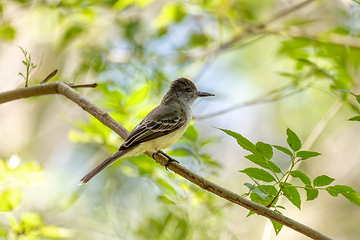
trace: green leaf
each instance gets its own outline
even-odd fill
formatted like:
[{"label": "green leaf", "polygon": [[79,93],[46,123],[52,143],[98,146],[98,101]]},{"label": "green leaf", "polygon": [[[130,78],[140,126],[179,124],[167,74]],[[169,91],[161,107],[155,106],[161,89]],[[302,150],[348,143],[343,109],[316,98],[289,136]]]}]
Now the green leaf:
[{"label": "green leaf", "polygon": [[248,217],[255,214],[255,212],[251,211],[249,211],[248,215],[245,217]]},{"label": "green leaf", "polygon": [[282,190],[283,193],[286,198],[297,207],[300,209],[301,205],[301,200],[300,195],[297,189],[298,188],[293,187],[292,185],[288,183],[284,183],[284,188]]},{"label": "green leaf", "polygon": [[296,157],[298,157],[302,159],[306,159],[314,157],[321,155],[320,153],[312,151],[299,151],[298,153],[297,151]]},{"label": "green leaf", "polygon": [[290,171],[290,175],[295,178],[299,178],[305,185],[310,185],[311,187],[311,181],[309,177],[305,174],[299,170],[295,170],[291,172]]},{"label": "green leaf", "polygon": [[351,202],[359,206],[360,206],[360,195],[354,190],[350,187],[345,185],[337,185],[333,186],[330,186],[326,188],[327,192],[332,196],[335,197],[337,197],[339,193],[341,194]]},{"label": "green leaf", "polygon": [[16,31],[13,27],[8,24],[5,24],[4,26],[3,22],[0,26],[0,40],[4,40],[7,41],[15,39],[16,35]]},{"label": "green leaf", "polygon": [[148,94],[150,89],[150,85],[148,84],[136,92],[132,94],[130,98],[129,98],[125,104],[126,107],[131,106],[137,104],[141,102],[146,98]]},{"label": "green leaf", "polygon": [[319,187],[326,186],[332,183],[335,179],[329,177],[325,175],[323,175],[316,177],[313,181],[313,185]]},{"label": "green leaf", "polygon": [[291,158],[293,155],[293,154],[288,148],[276,145],[272,145],[273,147],[282,152],[290,156]]},{"label": "green leaf", "polygon": [[175,4],[171,2],[164,4],[160,14],[158,16],[154,21],[154,23],[155,27],[159,29],[162,28],[166,27],[172,23],[181,21],[186,15],[186,11],[185,10],[181,4]]},{"label": "green leaf", "polygon": [[262,169],[256,168],[247,168],[238,172],[242,172],[248,175],[249,177],[254,178],[261,181],[265,182],[269,182],[276,181],[274,177],[269,173],[266,171]]},{"label": "green leaf", "polygon": [[350,121],[360,121],[360,116],[355,116],[349,119],[347,120]]},{"label": "green leaf", "polygon": [[256,185],[248,183],[243,184],[249,188],[249,189],[257,194],[262,198],[265,200],[267,200],[268,197],[267,194],[263,193]]},{"label": "green leaf", "polygon": [[268,162],[269,167],[267,168],[275,172],[276,173],[281,173],[281,169],[273,162],[272,161],[268,161]]},{"label": "green leaf", "polygon": [[269,160],[269,161],[264,160],[263,158],[258,156],[254,154],[253,154],[245,156],[245,158],[246,158],[252,162],[266,169],[268,169],[274,171],[276,173],[280,173],[281,171],[281,170],[276,164]]},{"label": "green leaf", "polygon": [[[283,226],[284,225],[273,220],[271,220],[273,227],[275,231],[276,235],[278,235],[281,230]],[[276,212],[280,214],[283,214],[279,211],[277,210],[273,210]]]},{"label": "green leaf", "polygon": [[309,201],[313,200],[317,198],[319,194],[319,190],[314,188],[311,186],[306,186],[305,190],[306,192],[307,197],[307,201]]},{"label": "green leaf", "polygon": [[287,142],[292,150],[296,152],[296,151],[300,150],[301,146],[301,142],[298,136],[289,128],[288,127],[286,132],[288,137],[287,138]]},{"label": "green leaf", "polygon": [[270,144],[268,144],[261,142],[257,142],[256,145],[257,150],[268,160],[270,160],[272,158],[273,154],[273,150]]},{"label": "green leaf", "polygon": [[11,211],[18,206],[21,202],[23,195],[23,193],[21,189],[13,188],[10,189],[5,191],[0,195],[0,211],[6,212]]},{"label": "green leaf", "polygon": [[240,134],[229,130],[218,128],[230,136],[234,137],[237,141],[238,143],[242,148],[251,152],[258,156],[262,157],[262,154],[260,153],[259,152],[254,144]]}]

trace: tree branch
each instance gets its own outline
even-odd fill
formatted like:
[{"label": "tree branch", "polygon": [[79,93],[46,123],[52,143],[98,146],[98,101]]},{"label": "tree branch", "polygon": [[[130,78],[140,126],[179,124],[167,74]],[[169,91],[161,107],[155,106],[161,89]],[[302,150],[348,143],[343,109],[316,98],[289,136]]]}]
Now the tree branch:
[{"label": "tree branch", "polygon": [[[200,176],[179,164],[173,162],[167,167],[169,169],[205,190],[213,193],[229,201],[241,206],[258,214],[273,220],[291,228],[298,232],[303,234],[313,239],[322,240],[330,240],[331,238],[311,228],[292,219],[277,213],[269,209],[246,198],[240,196]],[[0,93],[0,104],[7,102],[30,97],[51,94],[60,94],[71,100],[96,118],[102,123],[110,128],[122,138],[126,138],[129,132],[123,126],[118,123],[108,114],[104,111],[100,109],[73,89],[76,85],[71,86],[70,84],[63,82],[55,82],[51,83],[46,83],[34,86],[14,90],[6,92]],[[156,162],[157,162],[163,166],[165,166],[167,159],[161,155],[155,155]],[[152,157],[152,152],[146,152],[148,156]]]}]

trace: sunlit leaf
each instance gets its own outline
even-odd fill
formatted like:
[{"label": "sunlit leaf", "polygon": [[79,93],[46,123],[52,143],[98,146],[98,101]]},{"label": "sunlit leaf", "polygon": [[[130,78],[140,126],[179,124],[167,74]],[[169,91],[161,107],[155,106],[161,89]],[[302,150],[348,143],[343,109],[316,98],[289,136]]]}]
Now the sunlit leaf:
[{"label": "sunlit leaf", "polygon": [[280,173],[281,171],[281,170],[276,164],[269,160],[270,161],[265,161],[263,158],[258,156],[254,154],[253,154],[245,156],[245,158],[246,158],[252,162],[264,168],[274,171],[276,173]]},{"label": "sunlit leaf", "polygon": [[325,175],[323,175],[316,177],[313,181],[313,185],[317,187],[327,186],[328,185],[332,183],[335,179],[332,178]]},{"label": "sunlit leaf", "polygon": [[156,28],[162,28],[167,26],[172,23],[181,21],[185,16],[186,12],[182,5],[183,4],[174,4],[173,2],[169,2],[164,5],[160,14],[154,21],[154,24]]},{"label": "sunlit leaf", "polygon": [[296,157],[298,157],[302,159],[306,159],[314,157],[321,155],[320,153],[312,151],[300,151],[296,153]]},{"label": "sunlit leaf", "polygon": [[310,185],[311,187],[311,181],[309,177],[304,173],[299,170],[293,170],[295,171],[291,171],[290,174],[293,177],[298,178],[306,185]]},{"label": "sunlit leaf", "polygon": [[16,30],[11,26],[6,24],[4,25],[0,24],[0,40],[10,41],[14,39],[15,39],[16,35]]},{"label": "sunlit leaf", "polygon": [[269,182],[276,181],[276,179],[271,174],[266,171],[262,169],[256,168],[247,168],[238,172],[242,172],[246,174],[250,177],[264,182]]},{"label": "sunlit leaf", "polygon": [[272,145],[273,147],[282,152],[290,156],[291,158],[293,155],[293,153],[288,148],[276,145]]},{"label": "sunlit leaf", "polygon": [[23,193],[21,189],[16,188],[12,188],[2,192],[0,196],[0,211],[6,212],[11,211],[17,207],[21,202],[23,195]]},{"label": "sunlit leaf", "polygon": [[297,207],[300,209],[301,205],[301,200],[300,195],[297,189],[290,184],[285,182],[284,187],[282,190],[285,197],[292,203]]},{"label": "sunlit leaf", "polygon": [[255,146],[256,146],[257,150],[267,159],[270,160],[272,158],[273,154],[273,150],[270,144],[268,144],[261,142],[257,142]]},{"label": "sunlit leaf", "polygon": [[313,200],[317,198],[319,194],[319,190],[314,188],[311,186],[306,186],[305,190],[306,192],[307,197],[307,201],[309,201]]},{"label": "sunlit leaf", "polygon": [[136,92],[132,94],[130,98],[129,98],[125,104],[128,107],[139,103],[143,101],[147,96],[149,92],[150,88],[150,84],[148,84],[146,85]]},{"label": "sunlit leaf", "polygon": [[287,138],[287,142],[292,150],[295,151],[296,151],[300,150],[301,146],[301,142],[298,136],[289,128],[288,127],[286,133],[288,137]]},{"label": "sunlit leaf", "polygon": [[258,156],[262,157],[262,154],[259,152],[254,144],[240,134],[232,131],[230,130],[222,129],[218,128],[223,131],[229,135],[235,138],[240,146],[244,149],[249,151]]},{"label": "sunlit leaf", "polygon": [[43,237],[51,239],[70,238],[74,235],[68,229],[54,226],[43,225],[40,229],[40,233]]},{"label": "sunlit leaf", "polygon": [[42,221],[41,217],[37,214],[32,212],[26,212],[21,214],[21,225],[26,228],[34,227],[38,227],[42,222]]},{"label": "sunlit leaf", "polygon": [[349,119],[347,120],[350,121],[360,121],[360,116],[355,116]]},{"label": "sunlit leaf", "polygon": [[351,202],[359,206],[360,206],[360,196],[355,190],[348,186],[344,185],[337,185],[333,186],[330,186],[326,188],[326,191],[332,196],[337,197],[339,193],[340,194],[341,194]]},{"label": "sunlit leaf", "polygon": [[[273,227],[275,231],[276,235],[278,235],[281,230],[283,226],[284,225],[273,220],[271,220]],[[279,211],[277,210],[273,210],[276,212],[280,214],[283,214]]]}]

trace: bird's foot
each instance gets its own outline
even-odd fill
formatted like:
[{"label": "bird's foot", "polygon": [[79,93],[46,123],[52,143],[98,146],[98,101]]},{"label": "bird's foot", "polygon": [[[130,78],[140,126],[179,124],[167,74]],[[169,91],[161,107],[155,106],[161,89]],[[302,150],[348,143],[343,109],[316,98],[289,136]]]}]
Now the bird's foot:
[{"label": "bird's foot", "polygon": [[168,160],[165,164],[165,169],[168,170],[168,167],[172,161],[173,162],[179,163],[179,161],[178,161],[167,155],[167,154],[160,150],[157,151],[152,154],[153,159],[155,155],[156,154],[160,154],[167,158]]},{"label": "bird's foot", "polygon": [[179,161],[176,160],[168,156],[168,160],[165,164],[165,169],[168,170],[168,168],[167,168],[171,162],[175,162],[179,164]]}]

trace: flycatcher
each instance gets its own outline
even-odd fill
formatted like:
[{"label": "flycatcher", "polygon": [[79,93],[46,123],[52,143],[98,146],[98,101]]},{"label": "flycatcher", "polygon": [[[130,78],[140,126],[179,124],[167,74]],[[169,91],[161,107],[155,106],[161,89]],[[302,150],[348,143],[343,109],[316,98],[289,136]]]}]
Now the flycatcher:
[{"label": "flycatcher", "polygon": [[82,178],[78,184],[81,185],[85,184],[101,171],[110,165],[118,159],[131,156],[148,151],[155,152],[152,154],[160,153],[169,159],[164,167],[167,167],[171,161],[176,161],[160,150],[167,148],[173,144],[183,135],[191,120],[192,116],[191,108],[197,98],[202,97],[214,96],[214,94],[198,91],[196,87],[192,81],[186,78],[180,78],[172,82],[170,88],[163,98],[159,106],[154,109],[129,133],[124,142],[120,147],[118,151],[95,168]]}]

